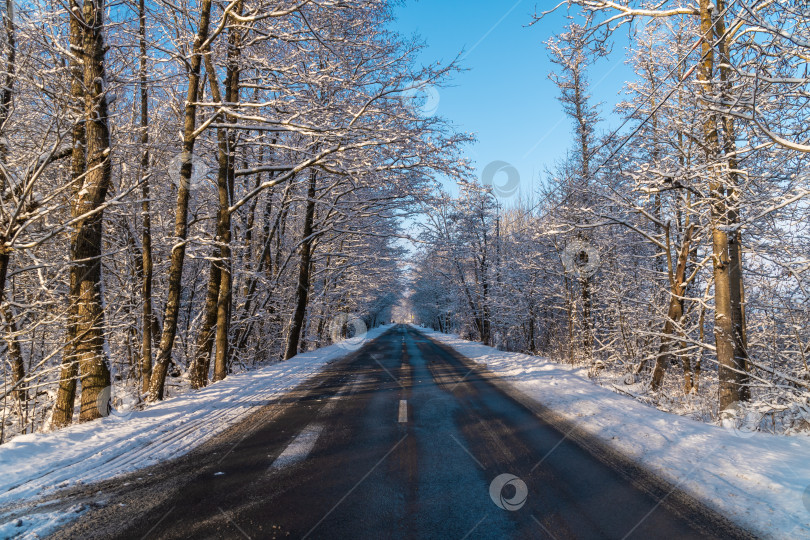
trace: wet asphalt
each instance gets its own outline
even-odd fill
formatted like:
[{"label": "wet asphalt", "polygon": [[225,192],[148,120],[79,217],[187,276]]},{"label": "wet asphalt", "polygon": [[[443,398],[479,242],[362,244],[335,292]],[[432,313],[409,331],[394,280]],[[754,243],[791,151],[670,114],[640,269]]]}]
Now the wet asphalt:
[{"label": "wet asphalt", "polygon": [[509,388],[490,373],[410,327],[398,326],[345,359],[336,363],[252,419],[174,465],[166,464],[149,474],[149,480],[124,488],[114,482],[108,483],[105,503],[57,534],[56,538],[269,538],[353,539],[414,538],[458,539],[469,538],[749,538],[753,537],[681,492],[563,422]]}]

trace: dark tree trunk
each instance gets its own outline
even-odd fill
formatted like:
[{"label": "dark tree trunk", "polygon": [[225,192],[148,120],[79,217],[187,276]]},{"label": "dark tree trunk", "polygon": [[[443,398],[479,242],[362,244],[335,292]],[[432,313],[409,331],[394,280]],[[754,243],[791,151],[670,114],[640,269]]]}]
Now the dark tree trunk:
[{"label": "dark tree trunk", "polygon": [[[220,148],[220,168],[218,178],[218,192],[220,207],[218,229],[218,238],[221,248],[221,274],[217,308],[217,323],[215,341],[215,358],[214,381],[223,380],[229,371],[229,339],[231,320],[233,286],[231,241],[232,235],[232,216],[230,208],[235,183],[236,138],[230,130],[220,129],[218,133]],[[240,94],[240,77],[239,60],[241,44],[241,32],[237,24],[229,28],[228,49],[225,87],[226,93],[226,102],[235,104],[239,102]],[[237,16],[241,16],[243,4],[240,0],[235,10]],[[228,114],[228,123],[237,123],[237,118]]]},{"label": "dark tree trunk", "polygon": [[6,344],[7,342],[7,353],[11,363],[12,375],[11,383],[13,388],[16,388],[13,395],[21,405],[27,403],[28,398],[28,394],[23,382],[25,378],[25,366],[18,336],[18,329],[14,314],[8,304],[3,299],[2,313],[7,331]]},{"label": "dark tree trunk", "polygon": [[163,399],[165,380],[169,365],[172,359],[173,346],[177,331],[182,287],[182,278],[188,230],[188,216],[193,153],[196,140],[196,115],[203,55],[202,48],[208,38],[212,0],[202,0],[200,18],[191,56],[188,75],[188,92],[185,104],[182,153],[183,160],[181,165],[176,208],[174,233],[176,244],[171,253],[168,284],[168,295],[163,318],[163,327],[158,354],[150,383],[149,396],[150,401]]},{"label": "dark tree trunk", "polygon": [[[190,380],[192,388],[197,389],[202,388],[208,384],[208,377],[217,313],[217,302],[220,285],[220,265],[212,261],[209,268],[209,275],[202,326],[198,335],[195,354],[190,371]],[[214,261],[219,258],[219,249],[215,247],[213,257]]]},{"label": "dark tree trunk", "polygon": [[[16,387],[22,384],[25,374],[24,365],[18,339],[16,335],[17,326],[10,308],[5,300],[5,287],[10,261],[11,246],[7,244],[7,239],[3,235],[0,239],[0,299],[9,337],[7,338],[8,352],[12,367],[12,385]],[[3,14],[7,53],[3,88],[0,92],[0,126],[5,126],[10,114],[16,73],[16,35],[14,21],[14,0],[6,0],[6,8]],[[4,137],[0,142],[0,159],[5,166],[7,164],[8,150]],[[9,184],[4,172],[0,171],[0,192],[5,192]],[[27,402],[27,390],[20,388],[14,393],[20,402]]]},{"label": "dark tree trunk", "polygon": [[79,421],[93,420],[105,413],[98,402],[101,392],[110,385],[110,371],[104,349],[104,317],[101,284],[101,260],[103,247],[102,226],[103,212],[97,209],[104,204],[111,180],[111,150],[105,82],[104,5],[94,0],[85,0],[84,9],[83,63],[86,121],[85,125],[87,166],[81,191],[74,200],[73,215],[79,216],[91,211],[96,213],[80,220],[71,235],[71,272],[69,300],[75,305],[76,355],[79,365],[82,389]]},{"label": "dark tree trunk", "polygon": [[291,320],[284,358],[289,359],[297,354],[300,338],[308,303],[312,250],[312,239],[315,208],[315,202],[317,175],[313,169],[310,174],[304,225],[303,229],[295,309]]},{"label": "dark tree trunk", "polygon": [[141,362],[142,392],[148,392],[152,370],[152,348],[153,336],[152,331],[155,324],[152,303],[153,262],[151,240],[150,189],[150,156],[148,148],[149,141],[148,126],[149,120],[148,115],[149,111],[147,73],[147,53],[145,0],[139,0],[140,71],[139,75],[140,97],[141,160],[140,169],[140,180],[142,184],[142,297],[143,304],[142,325]]},{"label": "dark tree trunk", "polygon": [[[51,423],[56,428],[68,425],[72,422],[77,384],[78,368],[76,353],[76,341],[77,337],[75,323],[77,306],[72,301],[67,307],[67,324],[60,379]],[[76,118],[72,131],[71,175],[73,196],[76,197],[80,189],[81,178],[86,168],[86,137],[83,107],[77,105],[84,102],[82,63],[71,58],[70,65],[72,78],[71,87],[71,96],[76,107]],[[73,15],[69,14],[70,44],[74,50],[82,50],[82,23],[77,17],[81,11],[76,0],[72,0],[70,4],[73,9]],[[72,212],[76,211],[74,206]]]},{"label": "dark tree trunk", "polygon": [[591,360],[593,353],[593,345],[594,341],[592,316],[592,307],[593,303],[592,294],[592,283],[590,278],[583,278],[581,281],[581,294],[583,305],[583,316],[582,320],[583,340],[583,350],[586,358]]},{"label": "dark tree trunk", "polygon": [[674,362],[676,358],[675,353],[677,348],[678,340],[676,333],[676,328],[683,316],[684,310],[684,297],[687,288],[686,279],[686,270],[691,247],[692,228],[689,227],[684,236],[674,276],[670,275],[670,300],[667,318],[662,333],[661,340],[651,383],[651,390],[660,390],[667,367]]}]

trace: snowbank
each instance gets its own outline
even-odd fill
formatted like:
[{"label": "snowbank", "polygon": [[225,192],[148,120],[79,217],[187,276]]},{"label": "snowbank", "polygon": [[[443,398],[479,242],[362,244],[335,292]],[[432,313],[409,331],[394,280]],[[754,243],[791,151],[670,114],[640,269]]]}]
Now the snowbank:
[{"label": "snowbank", "polygon": [[[18,436],[0,447],[0,507],[37,498],[62,488],[81,483],[85,484],[107,479],[183,455],[275,398],[281,396],[321,370],[327,363],[340,358],[359,348],[360,342],[354,338],[345,342],[298,355],[292,359],[229,377],[202,390],[177,396],[143,410],[125,414],[116,413],[97,421],[74,425],[59,431]],[[14,521],[4,524],[0,514],[0,536],[7,537],[23,533]],[[28,536],[45,532],[58,524],[53,516],[44,516],[50,518],[42,521],[45,530],[33,531],[26,526]],[[364,339],[374,339],[391,327],[385,326],[368,331]]]},{"label": "snowbank", "polygon": [[415,327],[435,340],[451,347],[464,356],[482,364],[522,392],[566,418],[627,456],[632,457],[676,486],[703,500],[722,514],[761,536],[776,538],[810,538],[810,436],[789,437],[741,431],[710,425],[664,412],[594,384],[587,378],[586,371],[550,362],[542,358],[516,353],[505,352],[454,336]]}]

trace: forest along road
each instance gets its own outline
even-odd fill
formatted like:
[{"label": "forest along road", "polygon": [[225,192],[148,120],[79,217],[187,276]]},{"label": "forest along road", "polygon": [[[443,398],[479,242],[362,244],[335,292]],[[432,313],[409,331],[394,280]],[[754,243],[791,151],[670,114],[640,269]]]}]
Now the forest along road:
[{"label": "forest along road", "polygon": [[89,486],[87,491],[104,492],[104,501],[55,536],[65,538],[410,538],[748,538],[752,536],[673,488],[655,479],[571,429],[551,424],[489,373],[409,327],[398,326],[343,360],[334,364],[279,403],[269,405],[242,426],[185,459],[100,486]]}]

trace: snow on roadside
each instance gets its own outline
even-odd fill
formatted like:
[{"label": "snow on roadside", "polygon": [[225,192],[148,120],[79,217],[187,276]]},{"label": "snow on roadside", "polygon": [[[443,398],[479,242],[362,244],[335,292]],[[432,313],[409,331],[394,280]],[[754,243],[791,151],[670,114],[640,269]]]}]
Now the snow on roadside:
[{"label": "snow on roadside", "polygon": [[0,523],[0,538],[6,539],[35,540],[49,535],[70,522],[85,512],[87,508],[82,504],[76,504],[66,509],[54,511],[41,511],[18,518],[13,519],[5,523]]},{"label": "snow on roadside", "polygon": [[680,488],[703,500],[722,514],[761,536],[769,538],[810,538],[810,436],[800,435],[790,437],[741,431],[711,425],[664,412],[592,383],[587,377],[587,370],[554,363],[542,358],[523,354],[506,352],[420,327],[414,327],[432,338],[455,349],[460,354],[481,364],[533,399],[556,412],[624,454],[636,460]]},{"label": "snow on roadside", "polygon": [[[342,357],[359,348],[359,341],[354,338],[347,342],[300,354],[289,360],[231,376],[202,390],[179,395],[143,410],[124,415],[112,415],[96,421],[75,425],[53,432],[18,436],[0,447],[0,508],[6,505],[34,499],[68,486],[91,483],[117,476],[183,455],[242,419],[256,409],[281,396],[323,369],[326,364]],[[391,327],[384,326],[369,331],[364,339],[374,339]],[[9,524],[0,524],[0,536],[4,536]]]}]

